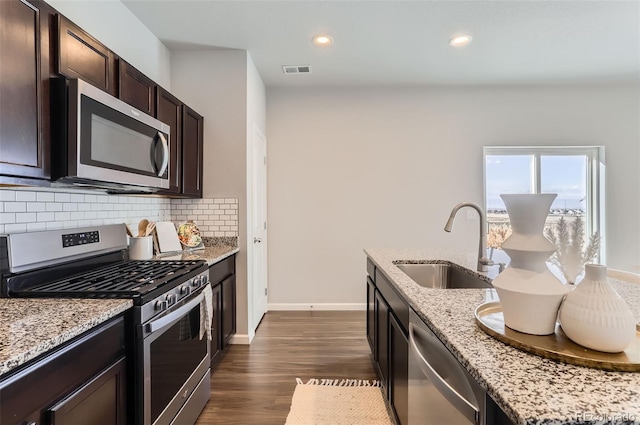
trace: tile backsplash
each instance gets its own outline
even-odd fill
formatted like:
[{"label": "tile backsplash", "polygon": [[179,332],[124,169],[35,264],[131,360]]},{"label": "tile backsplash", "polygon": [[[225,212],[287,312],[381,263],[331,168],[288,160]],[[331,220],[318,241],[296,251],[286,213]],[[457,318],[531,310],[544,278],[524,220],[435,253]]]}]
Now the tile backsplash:
[{"label": "tile backsplash", "polygon": [[86,192],[35,189],[0,189],[0,234],[80,227],[119,223],[137,224],[141,219],[146,218],[153,221],[172,221],[177,224],[192,219],[198,226],[205,237],[238,237],[238,202],[237,198],[173,199],[144,196],[128,196]]}]

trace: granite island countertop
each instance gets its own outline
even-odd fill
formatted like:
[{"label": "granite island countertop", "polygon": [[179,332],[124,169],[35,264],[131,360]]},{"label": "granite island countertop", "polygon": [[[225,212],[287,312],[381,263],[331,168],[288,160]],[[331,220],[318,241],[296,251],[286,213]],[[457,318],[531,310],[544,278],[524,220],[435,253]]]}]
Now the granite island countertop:
[{"label": "granite island countertop", "polygon": [[60,345],[129,309],[133,304],[132,300],[52,299],[44,299],[0,298],[0,376],[22,365],[40,355]]},{"label": "granite island countertop", "polygon": [[[457,358],[460,362],[514,422],[520,424],[585,424],[589,423],[640,424],[640,373],[605,371],[561,363],[524,352],[502,343],[488,335],[475,324],[474,311],[479,304],[497,299],[494,289],[436,289],[420,287],[394,265],[394,261],[406,261],[427,262],[434,260],[447,260],[471,270],[475,270],[475,257],[466,253],[441,250],[412,250],[366,249],[365,253],[391,281],[412,307]],[[640,285],[609,278],[610,282],[627,301],[637,318],[640,319]]]}]

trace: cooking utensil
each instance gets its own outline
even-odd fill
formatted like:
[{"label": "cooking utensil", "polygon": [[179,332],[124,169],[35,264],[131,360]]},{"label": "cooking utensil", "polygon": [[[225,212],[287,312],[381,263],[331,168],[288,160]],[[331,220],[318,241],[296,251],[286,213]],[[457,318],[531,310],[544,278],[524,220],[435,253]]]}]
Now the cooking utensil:
[{"label": "cooking utensil", "polygon": [[147,219],[143,219],[139,222],[138,227],[138,237],[142,237],[146,235],[145,234],[147,228],[149,224],[149,222]]},{"label": "cooking utensil", "polygon": [[146,228],[144,236],[150,236],[153,232],[154,231],[156,226],[155,222],[149,222]]}]

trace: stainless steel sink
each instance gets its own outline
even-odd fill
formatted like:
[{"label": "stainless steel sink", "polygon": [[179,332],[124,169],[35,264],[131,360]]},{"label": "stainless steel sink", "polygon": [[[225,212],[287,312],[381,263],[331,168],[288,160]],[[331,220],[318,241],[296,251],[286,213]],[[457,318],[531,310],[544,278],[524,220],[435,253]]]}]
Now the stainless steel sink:
[{"label": "stainless steel sink", "polygon": [[425,263],[421,264],[396,264],[397,267],[406,274],[419,285],[428,288],[448,289],[465,288],[492,288],[491,284],[482,278],[466,272],[450,264],[440,264]]}]

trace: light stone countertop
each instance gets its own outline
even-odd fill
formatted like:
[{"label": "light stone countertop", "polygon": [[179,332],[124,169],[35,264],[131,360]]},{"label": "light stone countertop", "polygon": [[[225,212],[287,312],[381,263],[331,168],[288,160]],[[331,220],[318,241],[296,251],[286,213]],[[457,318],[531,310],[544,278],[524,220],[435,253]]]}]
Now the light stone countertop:
[{"label": "light stone countertop", "polygon": [[[434,260],[447,260],[474,271],[476,258],[470,254],[440,250],[412,250],[366,249],[365,253],[390,280],[418,314],[457,358],[460,362],[516,424],[578,424],[585,423],[640,424],[640,373],[602,371],[558,362],[527,353],[502,343],[488,335],[476,325],[474,317],[475,308],[482,303],[497,299],[494,289],[434,289],[420,287],[394,265],[393,261],[406,261],[427,262]],[[636,317],[640,320],[640,285],[610,278],[609,280],[631,307]]]},{"label": "light stone countertop", "polygon": [[0,376],[85,332],[130,308],[134,303],[130,300],[55,299],[43,299],[1,298],[0,303]]},{"label": "light stone countertop", "polygon": [[232,246],[220,245],[222,246],[205,246],[205,249],[189,251],[184,251],[181,253],[170,255],[165,255],[155,256],[154,259],[163,260],[205,260],[208,264],[210,266],[238,252],[240,248]]}]

